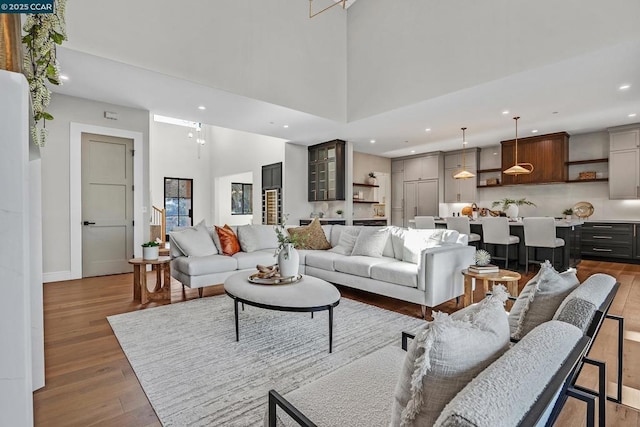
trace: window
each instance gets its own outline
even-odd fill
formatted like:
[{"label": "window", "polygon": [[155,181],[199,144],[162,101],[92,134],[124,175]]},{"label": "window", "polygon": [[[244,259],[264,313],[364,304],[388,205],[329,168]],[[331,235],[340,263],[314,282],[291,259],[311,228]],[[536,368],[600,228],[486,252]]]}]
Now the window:
[{"label": "window", "polygon": [[165,178],[164,189],[164,201],[166,213],[166,228],[165,232],[168,240],[168,234],[176,227],[181,227],[194,225],[192,216],[193,208],[192,198],[193,184],[193,179],[171,178]]},{"label": "window", "polygon": [[252,184],[240,183],[231,183],[231,211],[232,215],[248,215],[252,214]]}]

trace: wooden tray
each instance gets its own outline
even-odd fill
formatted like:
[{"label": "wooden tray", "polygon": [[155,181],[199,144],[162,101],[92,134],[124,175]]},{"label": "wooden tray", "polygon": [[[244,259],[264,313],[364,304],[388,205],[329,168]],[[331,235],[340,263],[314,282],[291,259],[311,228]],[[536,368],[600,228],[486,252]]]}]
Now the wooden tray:
[{"label": "wooden tray", "polygon": [[297,282],[302,279],[301,273],[295,276],[283,277],[263,278],[257,277],[258,273],[254,273],[247,278],[250,283],[261,285],[279,285],[292,284]]}]

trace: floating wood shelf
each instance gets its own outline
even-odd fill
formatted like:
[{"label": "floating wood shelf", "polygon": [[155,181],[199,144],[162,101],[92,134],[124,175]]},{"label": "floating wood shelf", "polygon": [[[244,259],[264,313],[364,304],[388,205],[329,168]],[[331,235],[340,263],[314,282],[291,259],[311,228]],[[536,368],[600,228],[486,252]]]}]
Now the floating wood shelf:
[{"label": "floating wood shelf", "polygon": [[568,180],[565,182],[569,183],[588,182],[608,182],[608,178],[598,178],[594,179],[578,179]]},{"label": "floating wood shelf", "polygon": [[353,186],[365,187],[378,188],[379,186],[380,185],[361,183],[353,183]]},{"label": "floating wood shelf", "polygon": [[567,165],[578,165],[585,164],[604,163],[608,163],[609,159],[607,158],[602,158],[598,159],[581,160],[573,161],[568,161],[564,163]]},{"label": "floating wood shelf", "polygon": [[502,187],[502,184],[495,184],[493,185],[477,185],[476,188],[485,188],[498,187]]},{"label": "floating wood shelf", "polygon": [[363,203],[376,204],[380,202],[376,201],[372,201],[358,200],[357,200],[355,199],[354,198],[353,203]]},{"label": "floating wood shelf", "polygon": [[503,170],[500,168],[493,168],[489,169],[481,169],[476,171],[478,174],[483,173],[501,172]]}]

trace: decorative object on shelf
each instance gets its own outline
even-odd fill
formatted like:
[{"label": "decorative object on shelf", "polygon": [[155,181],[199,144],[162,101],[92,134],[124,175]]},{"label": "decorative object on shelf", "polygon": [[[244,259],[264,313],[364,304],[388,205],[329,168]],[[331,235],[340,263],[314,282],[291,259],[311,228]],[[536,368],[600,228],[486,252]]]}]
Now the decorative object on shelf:
[{"label": "decorative object on shelf", "polygon": [[299,264],[299,254],[294,246],[302,244],[302,236],[298,234],[290,235],[286,229],[286,221],[288,217],[288,214],[282,216],[283,218],[281,224],[275,227],[275,231],[279,245],[276,251],[278,259],[278,265],[281,277],[288,277],[295,276],[298,274]]},{"label": "decorative object on shelf", "polygon": [[159,243],[154,241],[150,241],[141,245],[143,249],[143,259],[146,260],[157,260],[159,257]]},{"label": "decorative object on shelf", "polygon": [[337,209],[339,210],[336,210],[336,215],[337,213],[338,217],[342,218],[343,212],[341,209]]},{"label": "decorative object on shelf", "polygon": [[514,117],[515,123],[515,161],[514,165],[503,172],[504,174],[509,175],[516,175],[529,174],[533,172],[534,166],[530,163],[518,163],[518,121],[521,117]]},{"label": "decorative object on shelf", "polygon": [[568,208],[563,211],[563,215],[564,215],[566,220],[571,220],[572,218],[573,213],[574,213],[572,208]]},{"label": "decorative object on shelf", "polygon": [[483,249],[480,249],[476,251],[475,256],[475,265],[478,266],[485,266],[489,265],[491,260],[491,256],[489,252]]},{"label": "decorative object on shelf", "polygon": [[497,178],[489,178],[486,180],[486,184],[487,186],[498,185],[500,184],[500,180]]},{"label": "decorative object on shelf", "polygon": [[376,185],[377,183],[377,179],[374,172],[369,172],[367,180],[367,184],[372,185]]},{"label": "decorative object on shelf", "polygon": [[0,33],[0,69],[18,73],[22,73],[23,60],[23,56],[21,36],[21,14],[0,14],[0,26],[3,30]]},{"label": "decorative object on shelf", "polygon": [[[526,198],[518,199],[514,199],[504,198],[504,199],[497,201],[492,202],[492,207],[500,206],[502,211],[510,218],[518,218],[519,209],[518,207],[523,205],[536,206],[533,202],[526,200]],[[496,215],[491,214],[495,217]]]},{"label": "decorative object on shelf", "polygon": [[314,13],[312,10],[312,1],[314,0],[309,0],[309,18],[312,18],[338,5],[342,5],[342,9],[346,9],[346,1],[348,0],[337,0],[333,3],[323,9],[319,11]]},{"label": "decorative object on shelf", "polygon": [[579,202],[575,204],[573,208],[573,212],[578,218],[582,219],[589,218],[594,212],[594,208],[592,204],[588,202]]},{"label": "decorative object on shelf", "polygon": [[462,142],[463,146],[462,155],[462,170],[457,173],[452,177],[455,179],[466,179],[475,177],[476,175],[466,170],[465,150],[467,143],[465,136],[466,127],[461,128],[463,133]]},{"label": "decorative object on shelf", "polygon": [[[33,112],[34,124],[31,129],[31,135],[35,144],[39,146],[44,146],[47,137],[46,120],[53,120],[53,116],[45,111],[50,102],[51,92],[45,83],[59,85],[59,68],[56,56],[56,45],[61,45],[63,41],[67,39],[66,33],[65,14],[66,0],[54,0],[54,13],[27,14],[23,27],[24,35],[21,42],[25,45],[25,53],[23,61],[23,72],[29,84]],[[37,125],[42,119],[42,128],[38,129]]]},{"label": "decorative object on shelf", "polygon": [[585,171],[579,173],[578,178],[580,180],[589,180],[596,179],[596,172],[594,171]]},{"label": "decorative object on shelf", "polygon": [[374,216],[377,217],[385,217],[386,213],[385,210],[385,203],[377,203],[372,205],[372,208],[374,212]]}]

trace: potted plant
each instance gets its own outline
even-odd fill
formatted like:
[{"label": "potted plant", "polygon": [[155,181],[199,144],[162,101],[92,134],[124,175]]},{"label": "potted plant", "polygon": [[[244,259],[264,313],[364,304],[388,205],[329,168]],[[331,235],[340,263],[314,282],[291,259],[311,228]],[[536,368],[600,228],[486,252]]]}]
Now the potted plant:
[{"label": "potted plant", "polygon": [[343,210],[339,209],[337,211],[336,209],[336,214],[341,218],[343,214]]},{"label": "potted plant", "polygon": [[373,171],[368,173],[367,183],[370,185],[376,185],[377,181],[375,173]]},{"label": "potted plant", "polygon": [[564,215],[566,220],[571,220],[572,218],[573,213],[573,209],[572,208],[568,208],[563,211],[563,215]]},{"label": "potted plant", "polygon": [[281,223],[274,227],[278,242],[278,246],[276,250],[276,254],[278,258],[278,265],[281,278],[282,277],[292,277],[298,275],[299,263],[299,255],[295,247],[301,245],[303,241],[299,234],[291,235],[286,229],[286,219],[288,218],[288,214],[283,215]]},{"label": "potted plant", "polygon": [[150,241],[142,244],[143,252],[143,260],[157,260],[159,257],[159,243],[154,241]]},{"label": "potted plant", "polygon": [[516,199],[505,198],[498,201],[494,201],[492,204],[492,207],[500,206],[502,211],[510,218],[517,218],[518,216],[519,209],[518,207],[523,205],[536,206],[533,202],[526,200],[526,198]]}]

